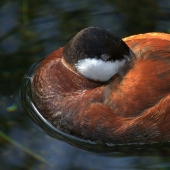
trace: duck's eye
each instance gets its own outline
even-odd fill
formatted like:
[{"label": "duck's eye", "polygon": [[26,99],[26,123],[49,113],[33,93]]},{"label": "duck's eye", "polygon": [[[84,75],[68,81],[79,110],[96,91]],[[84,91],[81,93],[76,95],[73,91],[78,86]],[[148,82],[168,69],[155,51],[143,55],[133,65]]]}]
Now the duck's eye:
[{"label": "duck's eye", "polygon": [[101,54],[100,57],[103,61],[107,61],[110,60],[111,56],[107,54]]}]

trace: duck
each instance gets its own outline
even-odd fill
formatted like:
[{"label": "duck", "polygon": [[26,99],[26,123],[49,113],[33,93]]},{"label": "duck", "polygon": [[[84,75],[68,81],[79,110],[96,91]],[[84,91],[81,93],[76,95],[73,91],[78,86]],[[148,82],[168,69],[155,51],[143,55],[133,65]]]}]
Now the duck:
[{"label": "duck", "polygon": [[99,143],[122,144],[145,143],[147,144],[155,142],[166,142],[170,141],[170,34],[156,32],[133,35],[122,39],[105,29],[97,27],[88,27],[79,32],[63,47],[59,48],[44,59],[37,67],[31,78],[31,98],[36,108],[41,114],[43,118],[52,124],[52,126],[66,133],[84,140],[94,141]]}]

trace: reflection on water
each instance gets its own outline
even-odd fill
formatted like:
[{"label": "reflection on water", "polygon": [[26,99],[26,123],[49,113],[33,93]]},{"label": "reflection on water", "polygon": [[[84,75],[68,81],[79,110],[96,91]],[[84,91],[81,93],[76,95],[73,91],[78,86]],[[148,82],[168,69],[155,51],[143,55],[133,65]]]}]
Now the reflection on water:
[{"label": "reflection on water", "polygon": [[110,155],[96,154],[80,150],[58,140],[51,138],[38,128],[35,124],[31,122],[21,108],[17,96],[20,85],[25,72],[31,65],[44,57],[59,47],[64,45],[76,32],[85,27],[92,26],[99,26],[108,29],[112,32],[121,37],[127,36],[132,34],[153,31],[159,31],[168,32],[170,29],[170,4],[168,0],[158,1],[150,0],[140,1],[134,0],[129,2],[116,0],[103,0],[99,1],[93,0],[82,1],[74,0],[67,1],[57,0],[41,1],[24,0],[8,1],[2,0],[0,3],[0,82],[0,132],[0,148],[1,152],[0,157],[0,169],[81,169],[120,169],[163,168],[170,167],[169,162],[169,158],[162,157],[162,155],[170,155],[168,146],[164,146],[161,150],[156,151],[157,155],[153,157],[152,154],[148,157],[133,156],[129,154],[124,155],[116,153]]}]

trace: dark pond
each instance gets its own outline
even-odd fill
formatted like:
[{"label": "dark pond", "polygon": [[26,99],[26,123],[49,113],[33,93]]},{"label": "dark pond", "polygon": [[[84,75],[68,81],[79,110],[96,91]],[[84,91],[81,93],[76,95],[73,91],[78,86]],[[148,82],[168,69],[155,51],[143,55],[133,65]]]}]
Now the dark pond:
[{"label": "dark pond", "polygon": [[145,0],[141,1],[135,0],[128,1],[112,0],[85,0],[87,1],[71,0],[66,1],[60,0],[41,0],[37,1],[33,0],[14,0],[1,0],[0,3],[0,153],[0,169],[12,170],[19,169],[57,169],[68,170],[75,169],[89,170],[130,169],[166,169],[170,168],[170,145],[162,146],[161,150],[149,150],[145,152],[145,156],[137,153],[124,153],[117,152],[110,154],[99,154],[86,151],[76,148],[64,142],[55,139],[49,136],[40,129],[36,124],[31,121],[21,106],[18,96],[18,92],[24,75],[29,67],[34,63],[38,61],[59,47],[65,45],[67,41],[81,29],[90,26],[97,26],[105,28],[109,30],[113,33],[121,37],[125,37],[133,34],[157,31],[166,32],[170,32],[170,1],[166,0]]}]

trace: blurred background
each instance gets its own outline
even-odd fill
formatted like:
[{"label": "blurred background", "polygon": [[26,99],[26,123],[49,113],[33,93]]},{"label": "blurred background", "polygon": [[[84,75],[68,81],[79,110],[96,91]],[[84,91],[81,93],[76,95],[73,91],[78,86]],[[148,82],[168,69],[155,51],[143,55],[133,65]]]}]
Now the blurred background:
[{"label": "blurred background", "polygon": [[127,1],[117,0],[88,0],[84,1],[76,0],[41,0],[37,1],[33,0],[1,0],[0,3],[0,169],[11,170],[17,170],[21,169],[26,170],[38,169],[43,170],[49,169],[66,170],[95,170],[128,169],[166,169],[170,168],[170,158],[163,155],[170,155],[170,151],[165,148],[163,152],[156,154],[148,153],[148,156],[129,155],[114,153],[110,155],[92,153],[75,148],[63,142],[52,138],[43,132],[36,124],[31,121],[22,108],[18,96],[18,94],[21,82],[28,68],[33,64],[46,56],[58,48],[65,45],[71,37],[75,35],[80,30],[89,26],[96,26],[108,29],[113,33],[122,38],[128,36],[135,34],[156,31],[170,33],[170,0],[144,0],[140,1],[136,0]]}]

